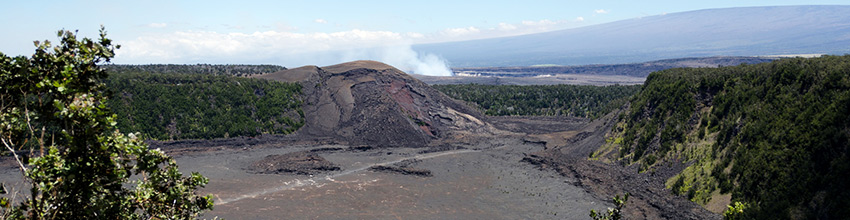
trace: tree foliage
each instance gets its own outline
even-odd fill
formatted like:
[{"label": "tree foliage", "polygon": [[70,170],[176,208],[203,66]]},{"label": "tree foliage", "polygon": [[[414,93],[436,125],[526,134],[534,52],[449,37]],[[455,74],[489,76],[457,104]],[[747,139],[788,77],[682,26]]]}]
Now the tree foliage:
[{"label": "tree foliage", "polygon": [[465,85],[434,85],[433,87],[453,98],[473,103],[488,115],[500,116],[505,115],[569,116],[577,117],[596,118],[602,116],[626,103],[630,97],[640,89],[640,85],[626,86],[615,85],[611,86],[565,85],[534,85],[528,86],[506,85],[486,85],[469,84]]},{"label": "tree foliage", "polygon": [[628,192],[622,198],[618,195],[611,199],[615,206],[615,208],[608,208],[607,213],[600,213],[595,210],[591,209],[589,216],[594,220],[619,220],[623,219],[622,210],[625,206],[626,202],[627,202],[630,195]]},{"label": "tree foliage", "polygon": [[203,210],[211,209],[213,205],[211,196],[197,196],[194,192],[209,181],[197,172],[185,177],[180,173],[174,160],[158,149],[151,149],[139,138],[139,134],[123,134],[116,131],[116,116],[110,112],[105,103],[106,95],[103,81],[108,75],[98,64],[109,62],[118,46],[114,46],[102,28],[99,40],[85,38],[78,40],[74,32],[58,31],[60,43],[54,46],[49,41],[35,42],[37,48],[33,57],[8,57],[0,52],[0,136],[5,152],[15,158],[26,180],[31,186],[28,195],[24,193],[18,195],[26,198],[14,202],[4,196],[0,213],[7,219],[167,219],[196,217]]},{"label": "tree foliage", "polygon": [[226,75],[198,74],[187,72],[173,73],[121,71],[111,73],[105,84],[113,95],[106,103],[118,116],[118,126],[121,131],[138,132],[145,133],[147,137],[162,140],[185,139],[203,139],[242,136],[255,136],[261,134],[288,134],[303,126],[305,120],[301,107],[301,88],[299,84],[244,78]]},{"label": "tree foliage", "polygon": [[619,135],[624,139],[619,155],[629,161],[650,166],[659,158],[694,162],[672,183],[672,190],[702,203],[707,201],[712,192],[732,193],[732,201],[750,205],[738,216],[745,219],[826,218],[838,218],[850,216],[849,188],[850,156],[850,55],[805,59],[801,58],[785,59],[769,63],[718,68],[673,69],[653,73],[649,76],[643,89],[632,101],[630,113],[622,120],[626,125]]},{"label": "tree foliage", "polygon": [[727,210],[723,212],[724,219],[731,220],[745,219],[742,216],[747,206],[747,204],[739,202],[735,202],[733,206],[733,204],[727,205]]},{"label": "tree foliage", "polygon": [[252,65],[230,64],[223,65],[203,64],[189,64],[185,65],[177,64],[159,64],[137,65],[129,65],[110,64],[102,66],[108,71],[114,73],[137,72],[168,74],[192,74],[217,75],[240,76],[240,77],[277,72],[277,71],[286,70],[285,67],[274,65]]}]

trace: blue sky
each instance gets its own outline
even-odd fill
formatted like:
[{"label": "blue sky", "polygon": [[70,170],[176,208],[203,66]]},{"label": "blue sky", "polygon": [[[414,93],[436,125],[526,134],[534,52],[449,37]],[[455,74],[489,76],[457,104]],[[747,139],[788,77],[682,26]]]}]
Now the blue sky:
[{"label": "blue sky", "polygon": [[[761,0],[678,1],[667,0],[575,1],[504,1],[500,0],[478,1],[439,0],[421,1],[335,1],[323,0],[301,1],[97,1],[36,1],[6,1],[0,9],[3,33],[0,37],[0,51],[9,55],[29,55],[33,52],[32,40],[55,39],[55,31],[62,29],[79,30],[81,36],[95,37],[100,24],[105,25],[110,37],[123,46],[114,62],[119,63],[268,63],[288,66],[331,63],[351,59],[380,59],[382,51],[359,50],[376,47],[400,51],[412,44],[464,40],[516,35],[572,28],[638,17],[702,9],[751,6],[831,4],[849,4],[844,0],[815,0],[807,1]],[[344,51],[329,59],[324,55],[330,51]]]}]

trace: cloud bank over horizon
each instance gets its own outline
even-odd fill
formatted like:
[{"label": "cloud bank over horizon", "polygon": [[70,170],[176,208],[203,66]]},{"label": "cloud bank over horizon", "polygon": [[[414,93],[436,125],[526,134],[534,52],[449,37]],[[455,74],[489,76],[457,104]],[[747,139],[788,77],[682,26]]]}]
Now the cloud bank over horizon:
[{"label": "cloud bank over horizon", "polygon": [[[252,33],[203,31],[177,31],[155,34],[151,33],[128,40],[115,40],[122,46],[113,62],[123,64],[178,63],[188,64],[197,63],[236,64],[270,64],[281,65],[291,68],[306,65],[329,65],[356,60],[377,60],[394,66],[406,72],[427,75],[450,75],[449,63],[437,54],[420,54],[411,49],[412,44],[456,41],[519,35],[561,29],[568,25],[581,22],[580,18],[571,21],[557,20],[523,21],[519,23],[500,23],[493,27],[480,27],[448,28],[435,33],[376,31],[353,29],[347,31],[300,33],[288,30],[276,31],[257,31]],[[167,23],[158,23],[147,26],[153,28],[169,27]],[[314,21],[321,24],[330,22],[320,18]]]}]

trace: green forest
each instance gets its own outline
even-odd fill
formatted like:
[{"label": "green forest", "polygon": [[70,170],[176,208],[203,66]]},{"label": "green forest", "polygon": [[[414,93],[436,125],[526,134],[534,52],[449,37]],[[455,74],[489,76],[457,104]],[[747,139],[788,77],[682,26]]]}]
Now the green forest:
[{"label": "green forest", "polygon": [[566,116],[590,118],[597,118],[625,104],[630,96],[640,91],[640,85],[623,86],[619,85],[605,86],[575,85],[530,85],[526,86],[512,85],[489,85],[467,84],[465,85],[437,85],[431,86],[451,97],[468,102],[482,110],[485,114],[494,116],[517,115],[550,116]]},{"label": "green forest", "polygon": [[251,65],[229,64],[222,65],[204,64],[158,64],[136,65],[110,64],[101,66],[110,72],[143,72],[169,74],[194,74],[217,75],[248,76],[275,72],[287,69],[285,67],[274,65]]},{"label": "green forest", "polygon": [[667,163],[685,163],[690,165],[682,172],[668,181],[668,186],[674,193],[685,196],[698,203],[705,204],[722,194],[731,195],[731,202],[741,202],[744,212],[740,214],[743,219],[773,219],[806,218],[830,219],[850,216],[850,179],[850,170],[850,56],[825,56],[811,59],[795,58],[768,63],[717,68],[699,68],[671,69],[650,74],[642,90],[632,98],[629,112],[622,115],[617,127],[609,135],[608,143],[597,151],[596,156],[609,152],[625,164],[638,165],[642,171],[651,171]]},{"label": "green forest", "polygon": [[261,134],[286,134],[295,131],[304,124],[304,116],[300,108],[301,102],[301,88],[299,84],[238,77],[224,74],[201,74],[185,72],[175,73],[145,72],[136,70],[155,69],[142,66],[125,69],[111,69],[106,84],[111,94],[107,104],[118,117],[118,128],[123,132],[140,132],[150,138],[161,140],[186,139],[204,139],[241,136],[255,136]]}]

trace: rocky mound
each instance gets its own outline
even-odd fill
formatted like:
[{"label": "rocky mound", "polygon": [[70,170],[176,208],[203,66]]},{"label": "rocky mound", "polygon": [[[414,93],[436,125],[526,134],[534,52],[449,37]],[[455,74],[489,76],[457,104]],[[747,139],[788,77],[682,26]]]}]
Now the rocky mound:
[{"label": "rocky mound", "polygon": [[406,146],[411,147],[427,146],[431,142],[440,138],[480,133],[492,133],[497,131],[486,122],[480,112],[448,97],[424,83],[389,65],[374,61],[356,61],[325,67],[308,66],[257,76],[257,78],[300,83],[303,87],[306,124],[297,132],[301,135],[317,137],[329,137],[346,142],[350,145],[369,145],[381,147]]},{"label": "rocky mound", "polygon": [[257,161],[250,165],[249,169],[257,173],[274,174],[286,173],[304,175],[310,175],[326,171],[330,171],[339,170],[340,168],[314,152],[303,151],[299,152],[294,152],[281,155],[267,155],[264,159]]},{"label": "rocky mound", "polygon": [[431,171],[429,170],[406,167],[387,166],[381,165],[377,165],[369,168],[369,170],[377,172],[381,172],[394,173],[405,175],[411,175],[425,177],[429,177],[433,176]]}]

